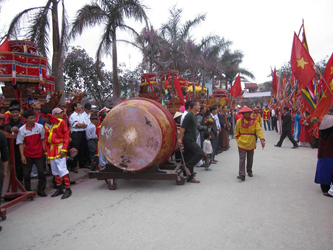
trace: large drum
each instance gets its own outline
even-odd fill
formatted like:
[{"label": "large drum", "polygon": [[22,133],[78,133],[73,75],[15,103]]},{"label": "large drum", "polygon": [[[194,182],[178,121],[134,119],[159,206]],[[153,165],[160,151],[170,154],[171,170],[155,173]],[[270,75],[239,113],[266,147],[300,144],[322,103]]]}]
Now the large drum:
[{"label": "large drum", "polygon": [[159,103],[150,99],[140,98],[132,98],[122,102],[113,108],[108,114],[101,125],[100,140],[101,149],[104,155],[109,162],[120,169],[132,172],[139,172],[147,169],[154,165],[160,166],[167,161],[173,152],[176,142],[176,125],[171,114]]}]

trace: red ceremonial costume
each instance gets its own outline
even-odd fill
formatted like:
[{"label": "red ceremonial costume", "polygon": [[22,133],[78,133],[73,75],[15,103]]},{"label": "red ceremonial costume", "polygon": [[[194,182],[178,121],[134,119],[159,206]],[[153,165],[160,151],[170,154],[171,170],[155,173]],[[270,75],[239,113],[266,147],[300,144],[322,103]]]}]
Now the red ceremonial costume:
[{"label": "red ceremonial costume", "polygon": [[61,151],[66,152],[67,154],[70,139],[69,134],[69,130],[64,120],[55,118],[59,122],[52,124],[52,128],[45,124],[45,137],[44,137],[47,154],[48,159],[54,159],[59,158],[59,155]]},{"label": "red ceremonial costume", "polygon": [[265,110],[267,109],[263,110],[263,120],[270,120],[270,110],[269,109]]},{"label": "red ceremonial costume", "polygon": [[[66,190],[70,188],[70,181],[66,164],[66,156],[68,149],[70,139],[68,127],[66,123],[63,119],[59,119],[50,114],[41,114],[42,117],[50,117],[50,124],[45,123],[45,135],[44,139],[48,158],[50,162],[52,173],[54,175],[56,184],[58,190],[52,197],[58,196],[58,195],[63,193],[61,188],[62,180],[64,181],[65,186]],[[65,152],[65,154],[61,159],[60,154],[61,152]]]},{"label": "red ceremonial costume", "polygon": [[301,125],[301,129],[300,140],[301,143],[310,143],[311,141],[311,136],[312,138],[311,131],[311,116],[309,115],[305,116],[307,117],[302,117],[300,121]]}]

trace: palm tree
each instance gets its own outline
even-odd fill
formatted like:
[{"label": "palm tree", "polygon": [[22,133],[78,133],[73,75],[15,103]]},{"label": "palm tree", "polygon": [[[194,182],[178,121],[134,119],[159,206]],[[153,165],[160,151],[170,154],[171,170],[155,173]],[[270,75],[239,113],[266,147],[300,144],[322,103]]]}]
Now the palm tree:
[{"label": "palm tree", "polygon": [[[223,78],[227,81],[225,82],[226,86],[226,89],[228,89],[228,85],[232,86],[232,83],[236,78],[239,73],[244,76],[250,77],[251,79],[255,79],[254,75],[249,71],[245,69],[240,67],[240,65],[242,62],[244,55],[242,52],[237,50],[233,52],[231,50],[227,49],[222,56],[220,60],[220,62],[224,76]],[[244,77],[241,78],[245,79]]]},{"label": "palm tree", "polygon": [[178,9],[174,6],[170,11],[171,16],[168,22],[162,25],[161,29],[161,34],[163,38],[163,42],[161,46],[161,52],[162,60],[165,62],[171,61],[173,69],[177,70],[182,71],[181,67],[184,59],[184,55],[183,52],[185,47],[186,41],[190,39],[190,32],[192,28],[193,28],[201,22],[205,20],[205,14],[199,15],[192,20],[187,21],[183,26],[180,26],[181,17],[182,9]]},{"label": "palm tree", "polygon": [[[30,24],[27,35],[28,39],[36,43],[38,50],[43,56],[47,57],[48,51],[49,53],[48,47],[50,39],[50,17],[52,21],[52,42],[53,46],[52,63],[52,73],[55,77],[56,91],[60,90],[64,91],[64,84],[62,71],[63,65],[63,54],[67,39],[67,28],[68,28],[66,16],[66,12],[64,4],[64,0],[48,0],[45,6],[26,9],[16,15],[10,25],[7,34],[8,37],[15,36],[15,31],[17,31],[23,18],[31,14]],[[58,13],[58,6],[61,1],[62,7],[61,34],[60,31]],[[62,101],[65,99],[62,96]]]},{"label": "palm tree", "polygon": [[210,74],[210,78],[213,78],[214,74],[214,72],[219,70],[219,58],[224,51],[231,45],[231,42],[219,37],[220,36],[211,36],[213,37],[208,37],[202,41],[201,45],[200,58],[200,66],[203,84],[204,87],[205,83],[205,74],[208,73]]},{"label": "palm tree", "polygon": [[[125,24],[125,18],[133,18],[138,21],[147,21],[147,17],[145,11],[145,6],[141,4],[139,0],[97,0],[94,2],[85,6],[78,10],[75,18],[71,32],[71,37],[75,38],[77,34],[82,34],[84,28],[92,27],[98,25],[104,25],[104,31],[96,55],[97,66],[101,59],[102,53],[110,54],[110,48],[112,48],[113,78],[113,95],[112,99],[114,105],[120,102],[120,89],[118,77],[117,56],[117,30],[127,30],[136,33],[135,30]],[[100,79],[104,85],[101,75]]]}]

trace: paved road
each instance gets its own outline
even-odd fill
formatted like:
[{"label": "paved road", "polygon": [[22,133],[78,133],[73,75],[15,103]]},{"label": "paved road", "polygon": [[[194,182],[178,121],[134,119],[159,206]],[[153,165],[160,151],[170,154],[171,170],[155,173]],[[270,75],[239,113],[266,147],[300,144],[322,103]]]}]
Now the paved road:
[{"label": "paved road", "polygon": [[259,148],[255,151],[254,168],[254,177],[242,182],[236,179],[238,168],[238,155],[235,141],[231,140],[231,149],[218,156],[219,164],[213,166],[213,171],[207,173],[202,169],[196,168],[201,184],[188,183],[183,186],[178,186],[172,181],[162,181],[118,180],[118,190],[110,191],[103,181],[85,179],[73,187],[73,196],[65,201],[58,198],[37,198],[33,201],[25,201],[9,209],[7,215],[7,220],[1,223],[3,230],[0,234],[0,250],[71,249],[155,249],[199,249],[303,249],[333,249],[332,199],[322,196],[319,185],[313,183],[317,150],[307,148],[291,149],[291,143],[286,139],[281,149],[273,146],[278,140],[278,135],[274,132],[265,132],[267,143],[265,150]]}]

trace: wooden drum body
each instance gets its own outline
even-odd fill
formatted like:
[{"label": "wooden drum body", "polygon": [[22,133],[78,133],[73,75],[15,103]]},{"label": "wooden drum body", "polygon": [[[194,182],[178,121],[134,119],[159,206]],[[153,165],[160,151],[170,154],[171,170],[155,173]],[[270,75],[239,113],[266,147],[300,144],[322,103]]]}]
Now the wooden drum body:
[{"label": "wooden drum body", "polygon": [[132,98],[122,102],[113,108],[108,114],[101,125],[100,139],[101,150],[108,161],[115,166],[123,170],[131,172],[140,172],[145,170],[154,165],[160,166],[167,161],[173,152],[176,142],[176,125],[169,111],[163,107],[160,103],[149,99],[141,98]]}]

